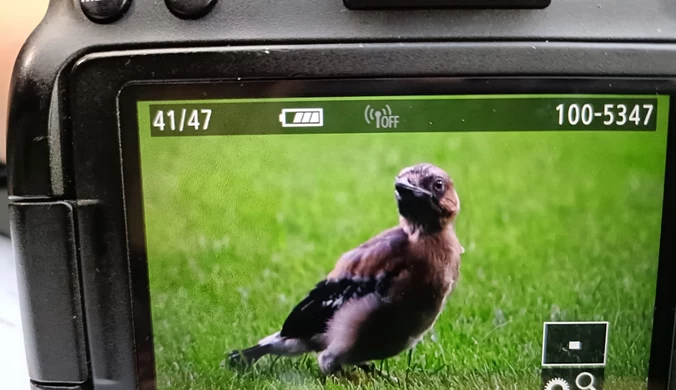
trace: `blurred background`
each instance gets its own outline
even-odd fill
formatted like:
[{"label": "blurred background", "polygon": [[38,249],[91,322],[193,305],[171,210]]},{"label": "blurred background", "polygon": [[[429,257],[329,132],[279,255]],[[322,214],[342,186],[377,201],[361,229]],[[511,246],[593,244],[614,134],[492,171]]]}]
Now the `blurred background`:
[{"label": "blurred background", "polygon": [[6,149],[7,102],[11,72],[17,55],[23,43],[44,15],[48,4],[48,0],[34,0],[14,1],[2,0],[0,4],[0,134],[0,160],[5,161]]},{"label": "blurred background", "polygon": [[[10,240],[4,236],[0,236],[0,377],[3,381],[2,388],[10,390],[28,390],[30,386],[27,372],[21,328],[14,262]],[[6,160],[7,106],[11,73],[16,57],[23,43],[31,32],[44,16],[49,0],[24,0],[20,1],[0,0],[0,160],[3,164]]]}]

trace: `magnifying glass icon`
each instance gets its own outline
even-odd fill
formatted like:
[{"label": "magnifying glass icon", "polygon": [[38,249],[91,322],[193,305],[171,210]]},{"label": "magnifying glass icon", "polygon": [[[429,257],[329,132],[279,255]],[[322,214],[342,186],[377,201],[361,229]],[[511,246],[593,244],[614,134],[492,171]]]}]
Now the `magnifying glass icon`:
[{"label": "magnifying glass icon", "polygon": [[575,383],[578,389],[583,390],[597,390],[594,386],[595,382],[595,377],[591,373],[587,372],[582,372],[575,378]]}]

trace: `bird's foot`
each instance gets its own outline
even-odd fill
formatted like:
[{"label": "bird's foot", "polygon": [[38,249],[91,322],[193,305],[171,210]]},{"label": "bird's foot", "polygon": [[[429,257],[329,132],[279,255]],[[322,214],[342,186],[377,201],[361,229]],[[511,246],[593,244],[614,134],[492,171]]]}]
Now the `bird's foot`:
[{"label": "bird's foot", "polygon": [[382,370],[382,365],[380,369],[373,363],[361,363],[354,366],[369,374],[372,374],[385,379],[389,381],[394,384],[400,383],[399,382],[398,378],[390,375],[386,373]]},{"label": "bird's foot", "polygon": [[346,381],[354,383],[359,383],[364,380],[364,376],[360,375],[361,374],[355,371],[345,367],[342,367],[332,375],[335,378],[339,378]]},{"label": "bird's foot", "polygon": [[323,374],[327,375],[336,373],[341,370],[342,366],[338,357],[334,354],[325,350],[324,352],[320,353],[318,357],[318,363],[321,370]]},{"label": "bird's foot", "polygon": [[241,351],[233,351],[229,353],[226,359],[221,362],[221,367],[225,368],[226,367],[241,369],[246,367],[252,364],[253,362],[247,359],[245,355]]},{"label": "bird's foot", "polygon": [[366,373],[371,374],[378,373],[378,369],[376,368],[375,364],[371,363],[361,363],[354,366]]},{"label": "bird's foot", "polygon": [[397,384],[400,382],[398,378],[396,376],[390,375],[389,374],[377,371],[377,375],[382,378],[388,381],[392,384]]}]

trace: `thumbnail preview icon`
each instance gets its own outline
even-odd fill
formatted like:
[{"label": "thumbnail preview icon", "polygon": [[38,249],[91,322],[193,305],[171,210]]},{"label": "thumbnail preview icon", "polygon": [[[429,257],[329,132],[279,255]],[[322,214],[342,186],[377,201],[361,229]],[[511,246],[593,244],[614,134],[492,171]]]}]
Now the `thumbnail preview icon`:
[{"label": "thumbnail preview icon", "polygon": [[542,367],[562,367],[566,366],[585,367],[601,367],[606,365],[606,354],[608,339],[609,322],[545,322],[543,332]]}]

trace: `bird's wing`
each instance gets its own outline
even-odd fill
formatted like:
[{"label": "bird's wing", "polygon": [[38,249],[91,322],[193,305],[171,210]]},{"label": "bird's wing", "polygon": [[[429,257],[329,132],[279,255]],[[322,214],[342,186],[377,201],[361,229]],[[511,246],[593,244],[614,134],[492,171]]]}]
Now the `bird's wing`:
[{"label": "bird's wing", "polygon": [[396,273],[399,267],[399,260],[405,252],[409,237],[399,227],[385,231],[358,247],[344,254],[339,260],[335,268],[324,281],[318,283],[312,291],[295,307],[287,318],[280,333],[281,337],[298,338],[309,338],[325,332],[329,321],[333,316],[344,304],[353,299],[357,299],[372,293],[384,295],[389,287],[392,273]]},{"label": "bird's wing", "polygon": [[329,274],[327,279],[358,278],[366,278],[381,277],[388,273],[392,272],[401,265],[397,260],[405,256],[406,250],[409,243],[408,236],[399,226],[385,231],[354,249],[344,254],[338,261],[335,267]]},{"label": "bird's wing", "polygon": [[367,280],[358,280],[345,278],[337,280],[325,280],[319,283],[315,287],[292,311],[284,323],[280,335],[283,337],[308,339],[325,332],[329,321],[340,308],[351,299],[356,299],[371,293],[382,293],[389,287],[384,283],[375,279]]}]

